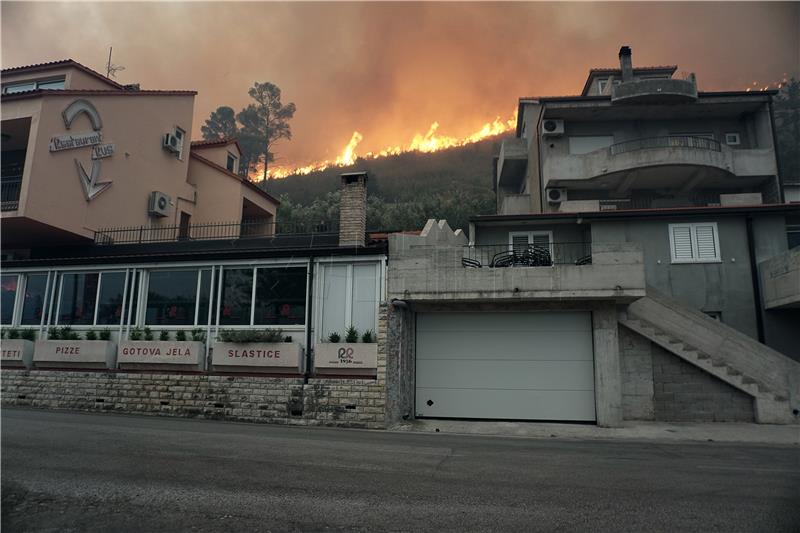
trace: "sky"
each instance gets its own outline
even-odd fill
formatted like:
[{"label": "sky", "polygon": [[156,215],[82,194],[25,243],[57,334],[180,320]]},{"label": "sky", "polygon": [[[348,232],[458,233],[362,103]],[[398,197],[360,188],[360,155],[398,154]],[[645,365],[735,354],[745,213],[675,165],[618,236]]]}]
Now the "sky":
[{"label": "sky", "polygon": [[140,83],[143,89],[197,89],[192,138],[200,138],[200,125],[217,106],[228,105],[238,111],[248,103],[247,89],[256,81],[269,81],[281,87],[284,102],[294,102],[298,109],[291,123],[293,139],[276,147],[278,165],[300,165],[337,156],[356,130],[364,136],[357,150],[365,152],[409,143],[415,134],[424,134],[435,120],[441,134],[465,137],[496,118],[510,119],[520,97],[579,94],[590,67],[616,67],[620,45],[632,46],[634,66],[678,64],[678,72],[695,72],[701,90],[740,90],[777,81],[786,75],[800,78],[800,3],[356,3],[110,2],[21,3],[4,1],[0,5],[2,28],[0,58],[4,67],[70,58],[104,73],[109,47],[113,46],[113,62],[126,68],[115,77],[119,83]]}]

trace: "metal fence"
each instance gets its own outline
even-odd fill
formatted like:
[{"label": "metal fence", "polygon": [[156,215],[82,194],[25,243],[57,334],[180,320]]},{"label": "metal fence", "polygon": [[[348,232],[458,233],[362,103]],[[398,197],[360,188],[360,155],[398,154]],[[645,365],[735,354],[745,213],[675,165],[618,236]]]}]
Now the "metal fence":
[{"label": "metal fence", "polygon": [[0,193],[1,207],[2,211],[13,211],[18,209],[21,186],[21,180],[3,180],[0,184]]},{"label": "metal fence", "polygon": [[194,223],[181,225],[141,226],[120,227],[100,229],[95,232],[95,243],[104,245],[117,244],[129,244],[186,241],[239,239],[271,237],[282,235],[303,235],[327,233],[338,231],[338,224],[327,222],[311,225],[274,222],[256,219],[237,222]]},{"label": "metal fence", "polygon": [[672,147],[691,148],[721,152],[721,145],[718,141],[704,137],[700,137],[679,135],[667,136],[636,139],[613,144],[608,148],[611,156],[638,150],[656,148],[668,148]]},{"label": "metal fence", "polygon": [[541,267],[559,265],[587,265],[592,263],[591,242],[565,242],[563,243],[551,243],[547,245],[536,245],[532,244],[524,247],[512,246],[508,244],[492,245],[479,245],[465,246],[462,259],[462,266],[470,268]]}]

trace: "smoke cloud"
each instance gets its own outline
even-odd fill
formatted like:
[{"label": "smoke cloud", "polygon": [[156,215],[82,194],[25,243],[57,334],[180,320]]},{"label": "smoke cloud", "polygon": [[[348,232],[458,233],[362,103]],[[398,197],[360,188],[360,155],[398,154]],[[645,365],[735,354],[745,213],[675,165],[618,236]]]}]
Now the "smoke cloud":
[{"label": "smoke cloud", "polygon": [[336,157],[357,129],[364,136],[359,153],[407,143],[417,133],[424,133],[434,120],[440,123],[439,133],[465,137],[496,117],[509,118],[520,96],[576,94],[581,90],[589,67],[616,66],[619,45],[632,45],[634,65],[678,64],[679,71],[696,72],[701,90],[743,90],[757,80],[762,86],[785,76],[800,76],[800,3],[559,3],[97,3],[2,3],[2,64],[6,67],[70,57],[103,73],[109,46],[114,46],[113,62],[125,66],[116,80],[152,89],[197,89],[194,137],[211,111],[224,104],[240,110],[248,101],[247,90],[255,81],[270,81],[282,88],[284,101],[295,101],[298,110],[292,123],[293,140],[277,146],[278,164],[296,164]]}]

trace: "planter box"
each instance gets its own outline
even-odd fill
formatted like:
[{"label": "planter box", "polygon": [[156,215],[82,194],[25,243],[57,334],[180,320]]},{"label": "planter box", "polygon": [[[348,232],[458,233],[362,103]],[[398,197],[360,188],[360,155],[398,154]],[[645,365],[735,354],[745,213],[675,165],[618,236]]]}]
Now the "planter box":
[{"label": "planter box", "polygon": [[120,368],[146,368],[166,370],[174,369],[179,370],[204,370],[205,349],[203,343],[198,341],[122,341],[119,345],[117,356],[117,362]]},{"label": "planter box", "polygon": [[116,346],[113,341],[61,340],[38,340],[35,344],[33,361],[36,368],[50,367],[103,368],[114,368],[115,364]]},{"label": "planter box", "polygon": [[239,343],[215,342],[213,346],[213,353],[212,362],[215,370],[247,372],[272,372],[295,373],[303,372],[303,350],[301,344],[292,342],[272,343]]},{"label": "planter box", "polygon": [[22,339],[3,339],[0,343],[0,348],[2,355],[0,362],[1,366],[31,368],[34,349],[34,342]]},{"label": "planter box", "polygon": [[377,370],[377,343],[316,343],[314,354],[314,368],[317,373],[334,373],[374,375]]}]

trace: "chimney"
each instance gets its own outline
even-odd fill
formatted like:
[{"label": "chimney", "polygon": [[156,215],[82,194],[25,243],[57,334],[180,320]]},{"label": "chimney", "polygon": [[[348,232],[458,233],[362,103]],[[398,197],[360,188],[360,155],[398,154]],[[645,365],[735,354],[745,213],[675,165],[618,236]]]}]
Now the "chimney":
[{"label": "chimney", "polygon": [[368,177],[366,171],[341,174],[342,184],[340,207],[339,246],[349,247],[365,246],[366,218],[366,183]]},{"label": "chimney", "polygon": [[628,82],[633,80],[632,53],[629,46],[623,46],[620,48],[619,55],[620,67],[622,75],[622,82]]}]

